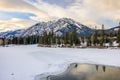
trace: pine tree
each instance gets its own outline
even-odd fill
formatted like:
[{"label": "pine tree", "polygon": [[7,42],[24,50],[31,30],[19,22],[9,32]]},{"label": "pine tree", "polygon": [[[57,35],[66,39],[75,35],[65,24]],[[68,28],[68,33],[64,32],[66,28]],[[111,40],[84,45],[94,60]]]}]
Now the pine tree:
[{"label": "pine tree", "polygon": [[5,38],[2,39],[3,43],[3,47],[5,47],[6,43]]},{"label": "pine tree", "polygon": [[109,43],[111,47],[113,44],[113,35],[110,31],[109,38]]},{"label": "pine tree", "polygon": [[104,25],[102,25],[102,30],[100,43],[102,47],[105,42],[105,34],[104,29]]},{"label": "pine tree", "polygon": [[47,44],[50,45],[51,45],[52,41],[52,36],[50,31],[49,34],[47,36]]},{"label": "pine tree", "polygon": [[87,37],[86,39],[87,41],[87,46],[91,46],[91,37]]},{"label": "pine tree", "polygon": [[27,43],[26,37],[24,37],[23,40],[23,44],[26,45]]},{"label": "pine tree", "polygon": [[52,42],[54,44],[56,44],[56,36],[53,35]]},{"label": "pine tree", "polygon": [[57,41],[56,42],[59,46],[61,43],[61,39],[58,35],[56,39]]},{"label": "pine tree", "polygon": [[95,32],[93,36],[93,43],[96,47],[97,44],[99,44],[98,35],[98,31],[96,26],[95,28]]},{"label": "pine tree", "polygon": [[66,33],[64,37],[63,36],[64,40],[64,44],[66,44],[64,45],[69,44],[69,33]]},{"label": "pine tree", "polygon": [[17,44],[19,44],[19,37],[17,37]]},{"label": "pine tree", "polygon": [[10,44],[12,44],[13,37],[11,37],[10,40]]},{"label": "pine tree", "polygon": [[73,38],[71,33],[70,35],[70,39],[69,37],[70,41],[70,44],[72,47],[73,43]]},{"label": "pine tree", "polygon": [[42,36],[39,36],[39,44],[42,45],[43,44],[42,40]]},{"label": "pine tree", "polygon": [[76,27],[72,32],[71,37],[72,35],[71,39],[73,40],[70,41],[74,43],[71,43],[77,45],[80,44],[80,41],[77,35],[77,32]]},{"label": "pine tree", "polygon": [[117,41],[119,44],[120,47],[120,26],[117,34]]},{"label": "pine tree", "polygon": [[47,34],[46,30],[43,34],[43,44],[46,45],[47,45]]},{"label": "pine tree", "polygon": [[50,34],[51,41],[51,45],[55,44],[56,42],[55,41],[54,30],[52,27],[51,36]]}]

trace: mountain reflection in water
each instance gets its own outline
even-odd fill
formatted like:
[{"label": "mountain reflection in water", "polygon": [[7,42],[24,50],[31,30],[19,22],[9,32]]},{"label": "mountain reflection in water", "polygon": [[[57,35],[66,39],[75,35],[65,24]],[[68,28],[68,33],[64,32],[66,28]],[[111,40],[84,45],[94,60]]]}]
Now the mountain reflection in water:
[{"label": "mountain reflection in water", "polygon": [[48,80],[120,80],[120,68],[107,66],[97,65],[82,64],[71,64],[69,68],[68,67],[68,71],[67,69],[64,73],[57,75],[53,75],[48,77]]}]

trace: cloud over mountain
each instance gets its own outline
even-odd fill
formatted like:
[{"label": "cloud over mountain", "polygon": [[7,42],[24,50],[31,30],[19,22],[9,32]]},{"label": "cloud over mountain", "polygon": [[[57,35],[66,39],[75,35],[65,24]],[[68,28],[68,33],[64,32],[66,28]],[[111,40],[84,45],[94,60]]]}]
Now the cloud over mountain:
[{"label": "cloud over mountain", "polygon": [[[100,29],[101,24],[106,24],[106,28],[109,28],[117,25],[118,21],[120,21],[120,0],[85,0],[57,0],[59,1],[53,0],[4,0],[0,1],[0,15],[1,20],[0,21],[2,21],[2,26],[0,23],[0,27],[4,30],[4,29],[6,26],[9,27],[9,25],[3,26],[3,23],[11,23],[13,18],[18,18],[15,16],[10,17],[11,15],[6,14],[2,13],[1,12],[6,11],[5,13],[10,12],[12,12],[18,14],[15,12],[21,13],[22,11],[22,14],[21,15],[30,13],[34,15],[30,15],[26,17],[28,18],[26,19],[22,17],[19,17],[19,19],[23,21],[23,23],[19,22],[20,21],[14,23],[14,25],[19,24],[20,24],[23,29],[23,27],[27,27],[32,23],[42,21],[47,21],[62,18],[64,17],[71,18],[88,26],[93,26],[91,27],[98,26]],[[11,18],[9,20],[8,16],[9,17]],[[9,28],[12,29],[12,27]],[[25,23],[26,22],[28,23]],[[26,25],[27,24],[29,25]]]}]

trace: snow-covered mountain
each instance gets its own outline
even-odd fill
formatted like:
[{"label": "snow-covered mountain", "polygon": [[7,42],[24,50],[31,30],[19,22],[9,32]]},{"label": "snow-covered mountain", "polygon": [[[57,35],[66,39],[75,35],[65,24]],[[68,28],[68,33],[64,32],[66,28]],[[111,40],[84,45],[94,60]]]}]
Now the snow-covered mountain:
[{"label": "snow-covered mountain", "polygon": [[43,22],[41,22],[36,24],[29,28],[24,32],[22,36],[25,36],[38,35],[42,34],[44,31],[49,32],[51,32],[53,29],[53,32],[57,35],[63,35],[67,32],[70,32],[74,29],[78,30],[77,31],[78,36],[87,36],[91,35],[94,31],[94,30],[88,27],[73,20],[69,18],[63,18],[55,21]]},{"label": "snow-covered mountain", "polygon": [[25,30],[21,30],[11,31],[0,33],[0,37],[9,38],[12,36],[13,38],[13,36],[16,37],[20,37],[20,36],[22,37],[34,35],[41,35],[44,31],[49,32],[51,32],[53,29],[53,32],[57,35],[63,35],[67,32],[70,32],[74,29],[78,30],[77,31],[77,35],[80,36],[89,36],[94,33],[94,30],[84,25],[77,22],[72,19],[68,18],[62,18],[57,20],[46,22],[41,22],[37,23],[29,28]]},{"label": "snow-covered mountain", "polygon": [[[111,34],[109,33],[116,34],[117,33],[120,27],[120,26],[118,26],[108,29],[106,29],[105,32],[107,34]],[[100,28],[98,31],[98,34],[101,34],[102,32],[102,30]]]},{"label": "snow-covered mountain", "polygon": [[[68,33],[72,31],[74,29],[78,30],[77,31],[77,35],[80,37],[86,36],[90,36],[90,35],[94,34],[94,32],[95,30],[88,27],[73,20],[74,19],[66,18],[62,18],[57,20],[46,22],[41,22],[37,23],[34,25],[24,30],[24,29],[12,31],[9,31],[0,33],[0,38],[7,38],[20,37],[24,37],[34,35],[42,35],[44,31],[48,32],[48,33],[52,31],[57,35],[62,36],[60,35],[65,35],[66,31]],[[109,32],[113,33],[116,33],[117,31],[120,27],[120,26],[116,26],[118,27],[115,27],[105,30],[106,33],[111,33]],[[100,33],[103,31],[99,30],[97,31]]]},{"label": "snow-covered mountain", "polygon": [[117,32],[119,30],[120,26],[119,24],[119,26],[111,28],[106,30],[106,33],[110,32],[108,33],[113,33],[113,34]]},{"label": "snow-covered mountain", "polygon": [[12,39],[14,37],[20,37],[21,35],[25,30],[24,29],[20,29],[18,30],[13,31],[1,32],[0,34],[0,38]]}]

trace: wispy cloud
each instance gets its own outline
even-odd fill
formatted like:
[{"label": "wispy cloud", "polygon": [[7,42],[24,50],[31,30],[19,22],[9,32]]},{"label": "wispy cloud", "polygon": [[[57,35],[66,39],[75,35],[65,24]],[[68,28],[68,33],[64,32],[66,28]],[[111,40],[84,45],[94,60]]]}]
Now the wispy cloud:
[{"label": "wispy cloud", "polygon": [[41,19],[42,17],[47,19],[48,17],[49,19],[49,15],[43,11],[41,10],[40,10],[34,6],[28,3],[23,0],[3,0],[1,1],[0,2],[0,10],[6,11],[10,11],[11,13],[11,11],[16,12],[23,12],[32,13],[36,15],[36,16],[41,15],[42,16]]},{"label": "wispy cloud", "polygon": [[[60,18],[66,17],[75,19],[77,21],[89,26],[93,26],[93,27],[97,25],[99,28],[101,24],[106,24],[107,29],[108,28],[117,25],[117,22],[120,21],[120,0],[63,0],[65,1],[59,0],[60,1],[52,0],[3,0],[1,1],[0,2],[0,11],[4,11],[16,13],[16,12],[19,13],[23,12],[21,13],[26,14],[34,14],[32,15],[27,16],[27,22],[22,16],[20,17],[16,17],[20,15],[15,16],[7,15],[1,13],[0,16],[1,20],[4,17],[6,19],[8,23],[11,23],[13,18],[17,18],[21,19],[17,22],[13,23],[14,24],[21,24],[22,27],[29,26],[27,24],[31,25],[31,22],[34,23],[34,21],[47,21]],[[0,27],[5,28],[5,26],[4,26],[0,24]],[[1,21],[4,22],[4,25],[7,23],[5,23],[6,21]],[[10,17],[8,21],[7,19],[9,17]],[[19,21],[22,20],[21,22]],[[9,26],[8,24],[7,26]],[[12,28],[11,26],[10,28]],[[26,24],[25,23],[26,21]]]},{"label": "wispy cloud", "polygon": [[[68,6],[67,3],[65,8],[57,5],[55,4],[51,5],[48,1],[48,3],[43,0],[38,0],[38,1],[33,4],[34,3],[29,2],[30,4],[47,13],[48,13],[48,14],[52,19],[57,18],[67,17],[75,19],[75,20],[80,22],[89,26],[96,26],[100,27],[102,24],[106,24],[106,27],[109,28],[118,24],[115,24],[117,23],[120,18],[119,16],[120,12],[120,4],[119,6],[120,2],[119,0],[98,0],[100,1],[96,0],[73,0],[75,1],[70,4],[70,2]],[[34,17],[33,19],[39,19],[39,16],[36,16],[36,18]],[[112,22],[112,26],[111,23],[108,22]],[[116,23],[114,22],[116,21]]]},{"label": "wispy cloud", "polygon": [[6,31],[18,29],[21,29],[26,28],[36,23],[35,21],[28,20],[16,18],[11,18],[13,19],[4,21],[0,20],[0,31],[3,31],[1,32]]}]

